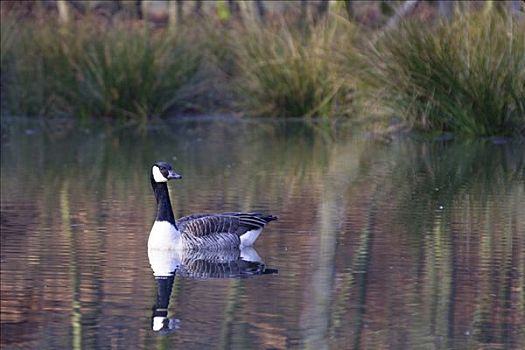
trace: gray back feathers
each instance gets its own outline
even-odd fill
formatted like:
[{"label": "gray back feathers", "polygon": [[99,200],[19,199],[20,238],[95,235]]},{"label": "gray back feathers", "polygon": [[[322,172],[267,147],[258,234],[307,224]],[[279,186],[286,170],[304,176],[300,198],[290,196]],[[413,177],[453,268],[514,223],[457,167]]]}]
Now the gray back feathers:
[{"label": "gray back feathers", "polygon": [[251,230],[262,229],[268,222],[278,219],[274,216],[261,214],[262,213],[243,213],[229,212],[231,213],[213,214],[199,214],[187,216],[182,218],[177,221],[177,225],[182,235],[187,248],[197,249],[206,246],[207,249],[217,249],[238,247],[240,243],[240,236]]}]

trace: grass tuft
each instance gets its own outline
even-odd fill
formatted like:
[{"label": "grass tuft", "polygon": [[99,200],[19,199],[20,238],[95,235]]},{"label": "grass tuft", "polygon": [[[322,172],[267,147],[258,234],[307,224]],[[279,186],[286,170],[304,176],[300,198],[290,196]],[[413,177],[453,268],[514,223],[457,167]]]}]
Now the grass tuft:
[{"label": "grass tuft", "polygon": [[353,119],[369,126],[379,122],[394,131],[402,125],[423,130],[477,136],[525,134],[525,22],[502,11],[471,11],[448,22],[426,23],[410,19],[387,31],[370,45],[378,36],[376,30],[356,29],[355,23],[332,11],[321,19],[294,21],[285,16],[269,16],[264,20],[255,17],[242,21],[226,20],[184,23],[156,28],[149,22],[130,19],[105,22],[88,14],[66,24],[59,23],[55,17],[44,13],[28,18],[2,13],[1,30],[1,109],[13,115],[51,115],[62,114],[84,117],[116,117],[144,121],[157,116],[171,115],[190,110],[236,110],[245,115],[281,117],[318,117],[329,124],[337,118],[352,115]]},{"label": "grass tuft", "polygon": [[294,28],[282,22],[277,26],[266,27],[260,26],[248,26],[240,37],[232,39],[238,70],[235,85],[241,109],[249,115],[283,117],[331,117],[347,113],[351,105],[344,100],[353,89],[353,79],[342,74],[340,53],[344,52],[343,47],[349,48],[354,32],[349,22],[344,29],[337,23],[324,22],[306,31],[300,28]]},{"label": "grass tuft", "polygon": [[388,107],[404,121],[411,126],[425,130],[450,131],[457,134],[482,136],[497,135],[507,135],[525,132],[525,23],[512,22],[512,18],[494,14],[475,14],[457,18],[451,23],[440,22],[435,28],[415,21],[406,22],[383,37],[367,57],[372,63],[368,77]]},{"label": "grass tuft", "polygon": [[7,108],[12,114],[33,115],[64,113],[83,116],[138,118],[144,119],[161,115],[170,110],[184,109],[190,100],[203,54],[193,39],[196,33],[188,33],[183,30],[175,31],[166,30],[156,31],[143,24],[129,23],[109,26],[88,20],[62,25],[49,20],[34,24],[24,24],[17,34],[17,43],[9,45],[9,52],[2,56],[2,72],[6,71],[8,75],[3,81],[9,88],[5,95]]}]

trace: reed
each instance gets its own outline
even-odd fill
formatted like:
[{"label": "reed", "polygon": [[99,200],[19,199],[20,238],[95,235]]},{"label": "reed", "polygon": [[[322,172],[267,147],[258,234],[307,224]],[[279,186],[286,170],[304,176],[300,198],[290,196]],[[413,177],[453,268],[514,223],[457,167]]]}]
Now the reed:
[{"label": "reed", "polygon": [[8,45],[8,53],[2,55],[2,71],[8,74],[2,84],[8,87],[5,97],[6,107],[12,114],[35,115],[65,113],[69,115],[136,118],[145,119],[161,115],[169,111],[184,109],[192,100],[192,94],[196,87],[199,69],[203,54],[195,37],[200,34],[195,31],[189,33],[183,29],[177,30],[155,30],[143,24],[133,23],[124,23],[109,25],[86,19],[65,25],[48,20],[32,24],[25,22],[17,33],[16,43]]},{"label": "reed", "polygon": [[372,93],[382,97],[381,102],[406,123],[416,128],[441,132],[450,131],[457,134],[479,136],[523,134],[525,130],[525,45],[525,24],[493,12],[460,16],[450,23],[441,22],[434,27],[414,21],[406,22],[385,35],[365,57],[371,62],[366,78],[373,86]]},{"label": "reed", "polygon": [[[353,88],[354,81],[341,70],[343,47],[348,48],[352,42],[354,31],[349,22],[341,24],[341,21],[325,22],[307,29],[290,25],[282,21],[278,25],[268,26],[248,26],[232,40],[237,64],[237,75],[234,81],[234,89],[237,93],[238,104],[245,114],[259,116],[290,117],[334,117],[347,113],[352,105],[346,99]],[[341,28],[346,24],[346,28]]]},{"label": "reed", "polygon": [[[147,22],[130,19],[107,23],[88,15],[63,25],[50,15],[21,20],[2,14],[1,29],[1,80],[2,112],[19,115],[50,115],[63,114],[85,117],[116,117],[146,121],[155,116],[173,115],[187,110],[240,111],[243,115],[282,117],[318,117],[330,121],[350,115],[365,125],[391,120],[394,115],[409,127],[432,131],[481,136],[525,134],[525,22],[502,12],[484,11],[458,16],[450,21],[431,24],[409,20],[389,29],[380,39],[368,46],[377,31],[357,30],[355,24],[333,12],[320,20],[295,23],[285,16],[268,18],[264,23],[255,18],[243,21],[216,21],[179,23],[170,27],[155,28]],[[383,114],[378,120],[374,114]]]}]

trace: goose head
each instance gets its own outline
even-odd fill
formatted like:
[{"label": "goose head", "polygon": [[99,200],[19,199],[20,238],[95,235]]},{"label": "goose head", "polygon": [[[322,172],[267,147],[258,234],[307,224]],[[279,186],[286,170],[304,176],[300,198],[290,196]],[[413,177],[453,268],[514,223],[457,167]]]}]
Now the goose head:
[{"label": "goose head", "polygon": [[151,175],[152,182],[159,183],[164,183],[170,180],[175,179],[181,179],[182,177],[181,175],[177,174],[169,163],[161,161],[159,161],[152,166]]}]

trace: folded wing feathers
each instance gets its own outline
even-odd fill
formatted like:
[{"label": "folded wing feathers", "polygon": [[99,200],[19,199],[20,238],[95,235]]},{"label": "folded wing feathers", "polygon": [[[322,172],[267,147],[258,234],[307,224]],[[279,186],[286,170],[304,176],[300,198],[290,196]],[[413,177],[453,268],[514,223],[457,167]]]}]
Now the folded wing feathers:
[{"label": "folded wing feathers", "polygon": [[277,217],[270,215],[266,215],[259,213],[224,213],[220,214],[201,214],[185,217],[178,220],[177,224],[183,234],[200,237],[217,234],[235,234],[239,236],[250,230],[262,228],[269,222],[277,219]]}]

